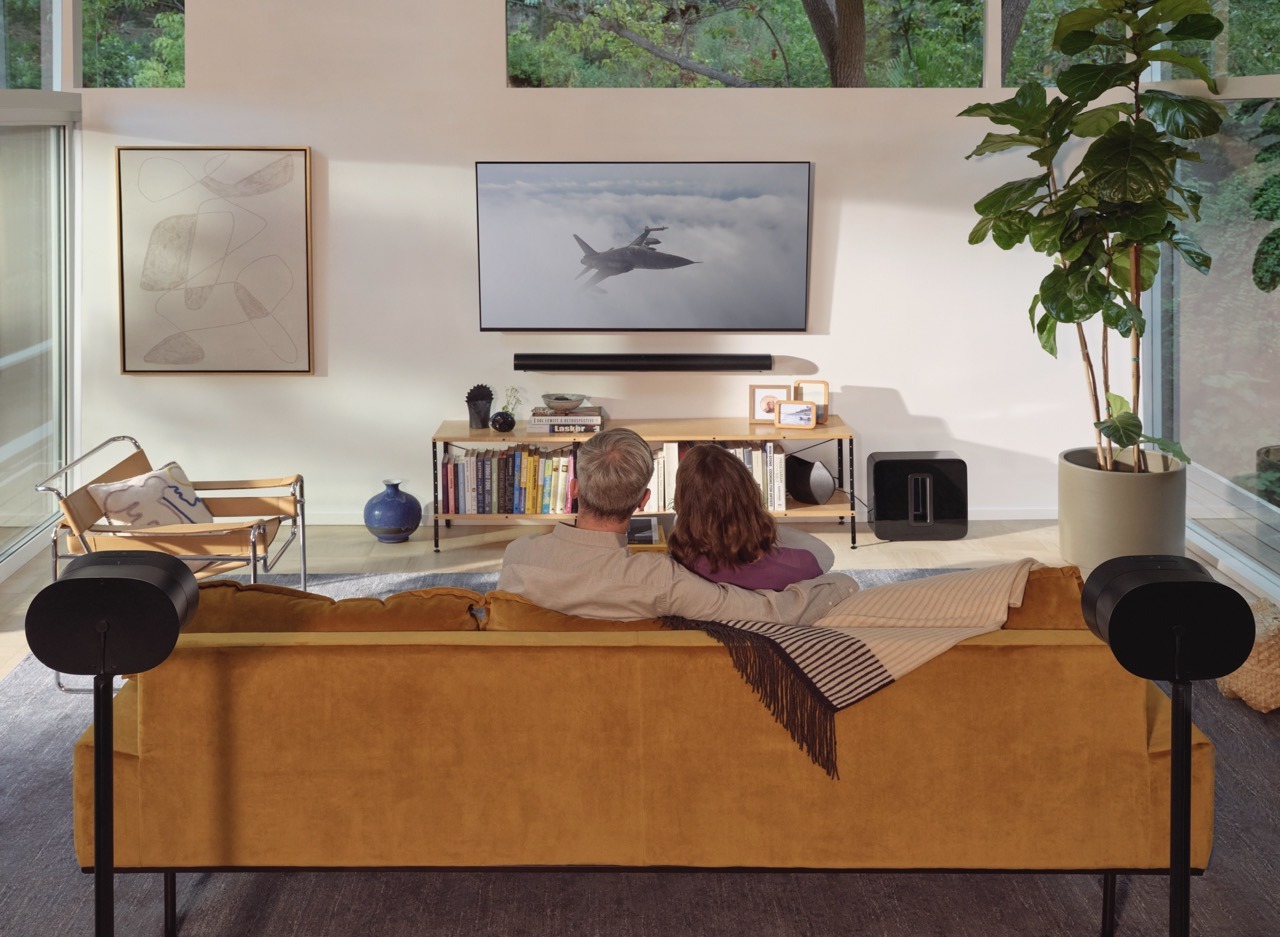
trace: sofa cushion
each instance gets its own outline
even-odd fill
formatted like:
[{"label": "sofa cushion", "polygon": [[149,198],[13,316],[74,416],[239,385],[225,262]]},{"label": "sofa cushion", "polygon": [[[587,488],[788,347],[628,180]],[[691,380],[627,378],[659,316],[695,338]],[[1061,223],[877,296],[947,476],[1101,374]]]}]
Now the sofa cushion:
[{"label": "sofa cushion", "polygon": [[542,607],[515,593],[496,590],[485,594],[486,612],[483,628],[488,631],[622,632],[662,630],[662,623],[656,619],[625,621],[593,619],[565,614]]},{"label": "sofa cushion", "polygon": [[186,632],[246,633],[257,632],[345,632],[466,631],[477,630],[478,624],[472,610],[482,606],[485,598],[479,593],[462,588],[441,587],[397,593],[384,600],[373,598],[351,598],[339,600],[290,588],[263,584],[247,584],[230,580],[210,580],[200,585],[198,609]]},{"label": "sofa cushion", "polygon": [[1079,569],[1074,566],[1044,567],[1031,570],[1028,574],[1021,606],[1011,607],[1004,629],[1023,630],[1059,630],[1088,629],[1081,610],[1081,597],[1083,582]]}]

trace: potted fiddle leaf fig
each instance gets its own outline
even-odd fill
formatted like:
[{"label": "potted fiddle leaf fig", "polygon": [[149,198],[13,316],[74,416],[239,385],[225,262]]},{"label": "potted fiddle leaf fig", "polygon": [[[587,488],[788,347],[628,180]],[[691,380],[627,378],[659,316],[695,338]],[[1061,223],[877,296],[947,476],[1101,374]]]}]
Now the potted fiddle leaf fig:
[{"label": "potted fiddle leaf fig", "polygon": [[[1224,26],[1213,14],[1210,0],[1095,0],[1068,11],[1058,20],[1052,46],[1073,62],[1058,75],[1055,95],[1034,81],[1023,85],[1011,99],[967,107],[960,116],[983,117],[1009,130],[989,133],[967,158],[1021,149],[1036,167],[1033,174],[1003,184],[974,204],[980,219],[968,237],[972,245],[991,237],[1005,251],[1026,242],[1052,264],[1030,305],[1030,323],[1043,348],[1056,356],[1061,332],[1074,332],[1084,361],[1093,428],[1093,447],[1064,451],[1059,462],[1059,526],[1064,559],[1088,569],[1110,556],[1138,553],[1182,553],[1185,540],[1185,454],[1176,441],[1145,434],[1138,412],[1141,380],[1140,339],[1146,327],[1142,293],[1153,285],[1163,249],[1203,274],[1212,259],[1180,227],[1197,216],[1201,196],[1177,178],[1178,161],[1198,158],[1185,142],[1216,134],[1225,111],[1215,101],[1141,87],[1147,71],[1161,62],[1183,67],[1216,94],[1216,84],[1201,53]],[[1112,332],[1127,343],[1129,398],[1111,390]],[[1169,490],[1147,499],[1140,491],[1150,486]],[[1106,500],[1119,487],[1114,504]]]}]

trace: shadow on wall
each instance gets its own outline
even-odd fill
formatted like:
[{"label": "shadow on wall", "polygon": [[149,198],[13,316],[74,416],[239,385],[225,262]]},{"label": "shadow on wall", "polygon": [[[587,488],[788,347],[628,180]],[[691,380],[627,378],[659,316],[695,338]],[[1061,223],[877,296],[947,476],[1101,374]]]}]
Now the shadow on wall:
[{"label": "shadow on wall", "polygon": [[[878,387],[850,387],[831,388],[830,411],[841,416],[855,434],[853,467],[856,495],[866,503],[866,458],[870,452],[952,450],[967,463],[970,517],[1019,519],[1056,516],[1057,488],[1057,460],[957,438],[941,417],[911,413],[897,389]],[[808,449],[788,446],[788,451],[812,459],[819,458],[835,471],[836,456],[834,443],[822,443]]]}]

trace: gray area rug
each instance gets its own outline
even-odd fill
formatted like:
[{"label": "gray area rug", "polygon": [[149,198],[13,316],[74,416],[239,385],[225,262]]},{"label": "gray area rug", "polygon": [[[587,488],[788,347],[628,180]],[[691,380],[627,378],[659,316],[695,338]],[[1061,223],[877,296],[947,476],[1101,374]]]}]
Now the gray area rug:
[{"label": "gray area rug", "polygon": [[[524,937],[844,937],[1050,937],[1097,934],[1102,878],[1092,875],[908,873],[581,871],[466,871],[191,873],[178,875],[179,924],[182,937]],[[0,936],[53,937],[93,932],[93,878],[79,871],[71,844],[70,747],[91,720],[91,698],[57,692],[50,672],[29,656],[0,683]],[[1216,845],[1209,871],[1192,881],[1192,934],[1216,937],[1272,937],[1280,933],[1280,713],[1265,716],[1220,696],[1211,682],[1195,690],[1195,720],[1217,745]],[[1159,876],[1121,877],[1118,900],[1119,937],[1167,934],[1167,880]],[[115,880],[117,934],[158,936],[162,931],[161,876],[125,873]]]}]

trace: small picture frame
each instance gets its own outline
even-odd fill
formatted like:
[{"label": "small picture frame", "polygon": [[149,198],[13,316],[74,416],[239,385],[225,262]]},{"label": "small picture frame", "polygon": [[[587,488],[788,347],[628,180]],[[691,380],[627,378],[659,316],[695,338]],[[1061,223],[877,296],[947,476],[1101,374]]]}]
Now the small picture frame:
[{"label": "small picture frame", "polygon": [[780,401],[787,400],[791,389],[785,385],[751,385],[749,389],[749,424],[775,424],[776,406]]},{"label": "small picture frame", "polygon": [[785,399],[777,402],[774,412],[774,424],[779,427],[797,429],[810,429],[815,427],[818,406],[816,402],[804,400]]},{"label": "small picture frame", "polygon": [[826,380],[799,380],[794,383],[792,393],[792,399],[797,400],[811,401],[817,403],[816,418],[817,424],[821,425],[827,423],[829,408],[829,385]]}]

